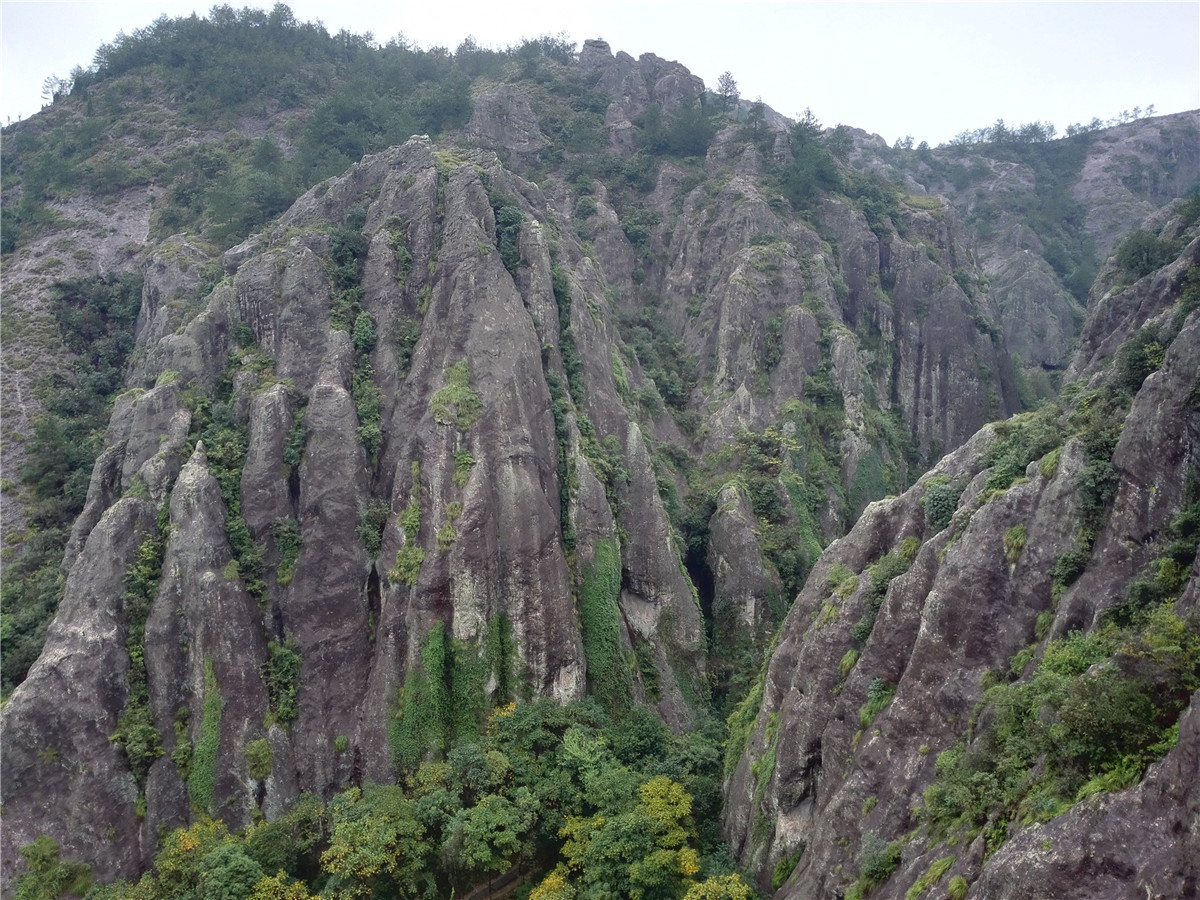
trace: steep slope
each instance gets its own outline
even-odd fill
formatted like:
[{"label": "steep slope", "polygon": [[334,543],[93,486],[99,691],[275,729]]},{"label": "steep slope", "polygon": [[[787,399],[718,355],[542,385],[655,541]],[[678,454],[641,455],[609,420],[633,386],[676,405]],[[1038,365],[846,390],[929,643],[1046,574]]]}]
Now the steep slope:
[{"label": "steep slope", "polygon": [[1097,123],[1049,141],[1040,129],[1005,129],[1002,123],[944,147],[890,148],[880,139],[860,136],[855,164],[885,173],[916,194],[934,193],[948,199],[970,230],[984,283],[971,286],[986,291],[986,306],[1004,335],[1007,348],[1024,365],[1029,392],[1046,394],[1045,372],[1061,371],[1069,362],[1070,346],[1084,320],[1087,295],[1100,266],[1132,228],[1161,217],[1176,198],[1195,191],[1200,181],[1200,113],[1192,111],[1103,128]]},{"label": "steep slope", "polygon": [[957,896],[1016,897],[1033,893],[1075,897],[1187,896],[1197,888],[1197,845],[1190,835],[1200,661],[1196,512],[1200,438],[1196,380],[1200,355],[1200,241],[1193,240],[1177,261],[1100,300],[1095,316],[1118,307],[1140,330],[1105,354],[1081,348],[1072,367],[1097,374],[1069,386],[1060,405],[985,428],[900,497],[871,505],[852,531],[827,549],[793,607],[761,686],[761,710],[748,703],[738,714],[749,740],[727,783],[727,835],[737,855],[783,896],[919,896],[939,880],[964,879]]},{"label": "steep slope", "polygon": [[[514,205],[523,192],[543,204],[536,187],[514,180],[485,155],[472,162],[416,140],[367,162],[296,206],[270,236],[226,254],[227,275],[194,321],[147,347],[134,372],[160,385],[121,400],[76,533],[73,570],[121,584],[148,527],[115,526],[137,510],[144,520],[170,495],[169,512],[158,528],[163,576],[152,591],[141,644],[127,616],[99,629],[91,588],[69,581],[57,632],[5,711],[6,855],[44,830],[80,854],[95,835],[73,821],[93,807],[46,816],[36,783],[59,774],[76,784],[117,779],[122,800],[97,805],[106,816],[125,814],[105,840],[136,847],[141,837],[189,819],[189,804],[243,824],[256,806],[280,809],[303,790],[325,793],[353,778],[382,781],[475,722],[471,708],[523,696],[582,697],[586,650],[592,678],[622,678],[633,649],[655,678],[656,704],[670,723],[685,725],[704,682],[701,617],[679,562],[639,428],[623,416],[606,350],[592,350],[605,323],[587,312],[606,303],[577,282],[565,287],[576,299],[564,313],[582,354],[607,363],[585,369],[578,412],[565,394],[549,243],[533,216],[519,215],[520,275],[514,280],[502,261],[485,181]],[[123,656],[126,642],[145,666],[152,745],[101,741],[77,754],[53,736],[73,716],[99,727],[132,709],[116,665],[102,676],[117,683],[98,701],[88,691],[50,712],[37,702],[63,674],[56,660],[99,651]],[[279,772],[258,793],[245,773],[241,747],[262,735],[273,743]],[[444,679],[460,709],[450,732],[427,720],[419,681]],[[282,709],[271,666],[284,653],[297,659],[291,713]],[[363,249],[340,274],[322,256],[341,238]],[[330,327],[328,310],[341,302],[361,304],[352,332]],[[328,230],[367,195],[377,197],[359,216],[364,232]],[[576,425],[590,412],[619,450],[605,451]],[[446,673],[428,671],[428,646],[436,639],[451,651]],[[603,485],[592,470],[616,456],[628,474]],[[133,874],[139,860],[113,856],[103,874]],[[146,305],[147,334],[173,312]],[[572,568],[580,578],[581,611],[572,600]],[[353,283],[332,296],[329,273]],[[574,532],[569,567],[561,524]],[[133,816],[139,791],[144,791],[145,818]],[[351,738],[352,752],[335,750],[338,735]],[[560,453],[573,482],[559,483]],[[199,756],[209,742],[220,749],[214,759]],[[286,463],[288,443],[301,457]]]},{"label": "steep slope", "polygon": [[[565,304],[572,285],[609,313],[592,339],[590,316],[578,322],[560,366],[556,402],[582,402],[587,379],[601,378],[617,389],[615,399],[588,399],[587,417],[620,455],[641,453],[624,435],[635,420],[674,527],[688,544],[686,562],[706,608],[739,606],[736,588],[711,598],[707,535],[716,497],[731,476],[741,477],[766,532],[751,534],[764,556],[749,577],[781,587],[753,619],[749,666],[818,552],[871,499],[903,488],[918,465],[959,442],[985,421],[1018,408],[1010,367],[984,310],[950,275],[973,264],[962,228],[940,201],[906,205],[889,186],[848,180],[851,196],[804,188],[804,218],[774,190],[795,160],[786,129],[773,113],[751,129],[703,110],[703,85],[682,66],[647,54],[638,61],[591,41],[576,60],[535,42],[507,83],[480,76],[461,139],[493,145],[546,199],[491,203],[501,236],[494,243],[525,291],[543,291],[521,260],[521,215],[547,222],[561,248],[558,302],[532,301],[540,343],[555,343],[554,318],[568,326],[579,313]],[[128,387],[151,388],[163,372],[181,372],[185,389],[199,372],[209,394],[226,364],[192,320],[220,328],[221,315],[205,308],[215,283],[256,252],[252,244],[231,251],[223,264],[212,242],[239,233],[228,218],[230,195],[290,184],[280,157],[280,115],[236,120],[261,139],[221,143],[199,128],[196,110],[173,93],[174,69],[148,65],[146,94],[160,121],[174,107],[181,123],[161,134],[181,161],[213,158],[214,176],[205,168],[146,168],[144,179],[82,178],[114,152],[100,137],[119,142],[129,158],[148,159],[143,139],[126,128],[130,57],[164,55],[182,39],[163,23],[120,47],[114,61],[18,135],[14,185],[6,182],[21,224],[6,273],[16,302],[6,327],[7,398],[20,400],[4,423],[39,440],[5,442],[6,470],[30,473],[24,455],[60,456],[62,411],[39,408],[56,388],[84,392],[97,409],[108,402],[86,369],[46,371],[38,361],[54,359],[26,342],[45,342],[77,313],[54,300],[64,280],[44,281],[55,271],[88,283],[88,266],[147,277]],[[9,689],[25,677],[61,591],[54,583],[60,545],[67,569],[113,494],[113,481],[87,502],[82,463],[5,483],[9,557],[26,548],[4,603],[11,647],[3,678]],[[272,250],[281,275],[250,259],[242,284],[299,303],[277,315],[309,322],[284,344],[272,320],[259,335],[254,319],[275,297],[240,315],[282,372],[306,393],[327,349],[319,328],[330,302],[311,292],[329,254],[311,240],[308,252],[284,244]],[[363,254],[359,241],[392,243],[406,279],[419,251],[428,266],[439,225],[414,226],[408,208],[432,201],[428,193],[387,214],[407,219],[379,234],[379,220],[342,235],[336,252],[364,257],[364,271],[333,276],[333,292],[386,290],[388,248]],[[380,340],[370,381],[388,398],[400,381],[377,358],[419,368],[422,379],[457,364],[446,353],[412,355],[426,297],[367,309]],[[252,472],[256,492],[244,503],[257,542],[270,522],[290,518],[281,483]],[[307,178],[317,165],[317,123],[364,97],[318,103],[286,161]],[[390,437],[384,468],[394,473],[393,400],[356,425],[371,432],[366,447]],[[293,416],[308,398],[275,393],[263,413]],[[79,264],[52,270],[44,256],[69,237]],[[133,215],[93,247],[88,235],[114,209]],[[398,65],[420,71],[422,55],[390,45],[379,52]],[[44,170],[62,142],[74,148],[58,183]],[[464,50],[459,64],[493,74],[496,60]],[[192,215],[203,234],[156,239]],[[772,434],[794,444],[783,467],[773,463]],[[386,504],[393,473],[362,488]],[[80,441],[71,458],[104,448],[92,435]],[[349,331],[360,304],[355,300],[336,314]],[[77,509],[85,522],[69,543],[64,536]],[[252,467],[270,464],[257,445],[250,447]],[[149,426],[135,441],[156,445],[160,435]],[[254,221],[244,209],[234,217],[243,231]],[[564,413],[556,418],[557,437],[566,441]],[[573,459],[562,458],[560,479],[570,476]],[[868,196],[884,206],[865,216]],[[350,379],[365,391],[365,369]],[[237,23],[214,26],[239,35]],[[70,207],[74,225],[57,217]]]},{"label": "steep slope", "polygon": [[[868,608],[884,594],[855,573],[919,530],[931,484],[966,482],[992,463],[980,426],[1021,409],[1019,384],[987,272],[1026,252],[1018,243],[982,244],[961,196],[879,178],[869,137],[759,113],[716,114],[700,81],[679,63],[542,39],[502,53],[464,46],[452,56],[347,43],[276,17],[269,22],[167,20],[109,52],[108,63],[22,133],[5,205],[21,210],[19,238],[6,251],[5,364],[6,428],[39,436],[34,448],[67,446],[29,386],[112,411],[94,465],[50,468],[17,504],[5,484],[7,542],[42,554],[6,570],[4,643],[19,642],[26,665],[5,669],[3,861],[9,879],[21,846],[46,832],[103,878],[135,875],[150,863],[161,833],[213,813],[232,827],[278,818],[305,792],[328,798],[350,786],[394,780],[476,736],[491,710],[517,700],[594,698],[615,715],[643,703],[680,733],[742,697],[822,548],[866,516],[815,570],[796,607],[810,612],[837,560],[840,599]],[[1126,287],[1115,268],[1075,364],[1090,375],[1179,291],[1177,270]],[[247,82],[261,85],[218,111],[179,82],[214,75],[203,53],[175,68],[180,42],[224,32],[251,40]],[[772,841],[750,809],[782,809],[760,760],[751,791],[744,770],[733,780],[731,836],[757,866],[794,851],[786,815]],[[302,36],[313,59],[278,97],[265,74]],[[116,285],[142,305],[126,332],[88,305]],[[839,663],[798,648],[794,634],[775,657],[831,678]],[[1047,554],[1069,555],[1076,541],[1059,510],[1043,522]],[[89,363],[100,334],[113,341],[114,384],[97,387]],[[941,474],[882,507],[947,450]],[[122,154],[138,160],[136,177],[100,165]],[[1079,448],[1060,454],[1064,473],[1091,464]],[[349,59],[369,74],[350,91],[342,80]],[[925,546],[910,571],[939,577]],[[37,625],[62,600],[41,650]],[[129,127],[141,110],[168,130]],[[37,347],[62,364],[48,381]],[[1044,338],[1056,347],[1076,332],[1065,325]],[[1042,502],[1019,485],[1022,515]],[[975,564],[978,551],[963,539],[961,565]],[[911,563],[909,543],[884,568]],[[6,439],[6,472],[22,458]],[[1157,339],[1138,331],[1146,360]],[[1054,490],[1071,506],[1066,474]],[[234,127],[218,135],[206,115]],[[45,168],[64,146],[63,169]]]}]

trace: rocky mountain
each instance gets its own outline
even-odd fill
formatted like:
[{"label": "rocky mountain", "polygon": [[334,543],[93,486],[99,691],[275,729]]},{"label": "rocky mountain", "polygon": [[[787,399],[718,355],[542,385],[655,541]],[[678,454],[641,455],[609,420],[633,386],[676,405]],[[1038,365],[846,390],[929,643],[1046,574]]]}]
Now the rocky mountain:
[{"label": "rocky mountain", "polygon": [[[1189,835],[1196,760],[1197,618],[1196,514],[1198,241],[1193,240],[1177,261],[1095,301],[1092,323],[1117,307],[1141,329],[1118,328],[1108,349],[1082,342],[1072,368],[1098,374],[1073,380],[1057,405],[984,428],[898,498],[873,503],[848,535],[828,547],[793,606],[764,678],[743,712],[749,740],[730,777],[726,826],[732,847],[784,896],[918,896],[940,880],[964,879],[973,896],[1184,897],[1196,891],[1196,845]],[[1160,731],[1133,724],[1142,713],[1175,730],[1153,751]]]},{"label": "rocky mountain", "polygon": [[[166,20],[108,49],[47,112],[6,132],[4,429],[5,506],[3,778],[5,878],[34,857],[19,851],[46,834],[102,881],[139,876],[172,830],[215,818],[235,832],[365,784],[422,783],[427,764],[481,739],[509,703],[592,699],[616,721],[645,706],[678,735],[705,732],[730,713],[723,830],[731,851],[763,887],[795,897],[897,891],[958,877],[985,896],[1060,882],[1120,891],[1195,883],[1188,845],[1169,825],[1188,809],[1180,779],[1197,752],[1189,696],[1195,689],[1196,209],[1178,199],[1200,179],[1195,112],[1045,142],[900,149],[852,129],[789,122],[761,105],[724,106],[680,63],[544,38],[503,53],[467,46],[445,55],[327,35],[277,10],[266,20]],[[1001,800],[970,785],[999,760],[996,733],[1052,674],[1068,701],[1087,704],[1093,681],[1129,700],[1145,741],[1115,750],[1097,737],[1069,772],[1055,771],[1062,747],[1024,749]],[[201,37],[247,60],[247,84],[215,121],[207,60],[182,58]],[[1142,819],[1164,829],[1165,843],[1123,839]],[[1110,861],[1082,879],[1092,844],[1101,840]]]}]

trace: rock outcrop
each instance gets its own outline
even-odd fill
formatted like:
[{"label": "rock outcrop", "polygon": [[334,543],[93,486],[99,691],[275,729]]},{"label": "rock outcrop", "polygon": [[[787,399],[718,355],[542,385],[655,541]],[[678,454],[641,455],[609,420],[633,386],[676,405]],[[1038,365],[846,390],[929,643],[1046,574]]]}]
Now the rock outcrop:
[{"label": "rock outcrop", "polygon": [[[1179,310],[1182,270],[1195,264],[1196,240],[1180,259],[1097,309],[1097,316],[1118,307],[1132,329],[1149,323],[1167,346],[1160,369],[1147,376],[1116,424],[1116,444],[1097,451],[1098,427],[1084,412],[1119,375],[1116,366],[1092,379],[1092,393],[1067,409],[1066,442],[1046,455],[1029,444],[1024,475],[1005,488],[995,478],[1013,428],[1035,427],[1033,418],[985,428],[900,497],[872,504],[848,535],[828,547],[793,606],[768,669],[745,752],[727,780],[726,835],[735,854],[768,885],[775,871],[779,897],[836,896],[862,887],[869,872],[872,897],[912,896],[913,886],[944,856],[937,877],[961,877],[972,886],[967,896],[1014,898],[1033,894],[1072,897],[1188,896],[1200,878],[1190,828],[1197,744],[1195,695],[1180,694],[1179,741],[1126,790],[1081,799],[1045,816],[1023,805],[996,833],[976,826],[957,836],[939,831],[936,790],[964,752],[989,752],[990,684],[1023,677],[1053,642],[1126,619],[1162,569],[1177,517],[1192,503],[1200,462],[1200,424],[1196,404],[1200,319]],[[1179,628],[1194,629],[1200,561],[1190,557],[1172,575]],[[936,513],[947,485],[955,485],[954,515]],[[1080,348],[1074,366],[1095,371],[1095,351]],[[1100,471],[1113,473],[1106,489],[1095,481]],[[878,868],[895,839],[889,867]]]},{"label": "rock outcrop", "polygon": [[[100,205],[79,196],[46,201],[76,224],[60,234],[39,233],[5,257],[4,470],[20,466],[39,373],[67,358],[53,324],[48,278],[134,271],[144,277],[133,351],[61,563],[66,590],[41,656],[3,708],[3,870],[10,881],[24,845],[46,833],[105,880],[142,872],[163,832],[210,814],[233,828],[280,817],[298,798],[396,778],[476,735],[489,709],[518,700],[595,698],[617,712],[645,703],[678,733],[745,692],[778,638],[765,678],[733,719],[747,745],[728,777],[725,831],[735,855],[766,884],[779,872],[782,897],[834,896],[848,887],[866,848],[919,826],[918,799],[967,730],[984,687],[1021,652],[1098,624],[1154,562],[1197,474],[1197,315],[1178,305],[1200,258],[1195,240],[1176,262],[1130,284],[1107,266],[1085,317],[1060,248],[1035,229],[1038,194],[1074,198],[1085,235],[1103,255],[1140,223],[1165,221],[1199,163],[1193,114],[1134,124],[1045,152],[1071,155],[1069,178],[1046,163],[950,149],[899,157],[879,138],[844,129],[824,137],[841,184],[802,203],[779,195],[797,148],[782,116],[746,105],[713,119],[703,82],[681,64],[588,41],[574,64],[534,55],[470,84],[455,131],[392,145],[309,189],[266,227],[222,253],[194,234],[166,237],[154,173]],[[965,834],[951,869],[981,896],[1015,896],[1042,884],[1117,896],[1130,884],[1162,896],[1195,889],[1194,841],[1180,837],[1195,788],[1181,783],[1198,753],[1194,703],[1172,748],[1139,783],[1008,836]],[[1116,370],[1132,379],[1122,348],[1139,335],[1148,374],[1118,426],[1087,417]],[[905,842],[878,896],[895,896],[928,870],[936,841],[925,831]],[[1037,425],[1057,436],[997,486],[998,448]],[[1032,393],[1052,394],[1074,338],[1071,402],[1055,420],[1017,414]],[[237,126],[292,153],[283,113]],[[5,486],[5,541],[21,544],[22,513]],[[1121,839],[1133,827],[1162,836],[1167,849]],[[1195,566],[1176,612],[1197,607]],[[61,240],[78,245],[69,264],[51,256]],[[83,100],[54,114],[83,121]],[[184,142],[227,140],[195,131]]]}]

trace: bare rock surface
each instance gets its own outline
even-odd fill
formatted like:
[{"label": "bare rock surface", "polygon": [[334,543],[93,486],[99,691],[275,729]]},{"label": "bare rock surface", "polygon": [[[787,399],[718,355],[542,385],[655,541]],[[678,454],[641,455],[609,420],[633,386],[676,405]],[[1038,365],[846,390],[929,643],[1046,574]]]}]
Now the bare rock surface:
[{"label": "bare rock surface", "polygon": [[[1200,420],[1195,409],[1198,316],[1193,312],[1170,339],[1161,368],[1147,377],[1128,408],[1113,455],[1114,488],[1077,581],[1055,587],[1060,561],[1075,550],[1079,523],[1089,521],[1089,478],[1096,468],[1082,437],[1073,437],[1001,493],[986,490],[990,448],[1000,438],[993,427],[984,428],[902,496],[870,505],[850,533],[826,549],[792,608],[762,685],[762,702],[744,754],[728,778],[725,832],[734,854],[766,884],[782,859],[796,864],[776,897],[838,896],[850,888],[876,840],[901,838],[893,869],[870,895],[903,897],[940,856],[954,857],[944,877],[965,877],[971,897],[1173,897],[1194,894],[1199,875],[1192,837],[1197,742],[1195,695],[1179,723],[1179,741],[1131,787],[1078,800],[1048,822],[1013,821],[997,850],[978,836],[958,847],[941,846],[921,808],[940,772],[938,753],[977,737],[985,684],[999,672],[1023,673],[1011,660],[1079,630],[1090,631],[1126,602],[1128,587],[1153,568],[1200,464]],[[1131,330],[1174,306],[1180,294],[1178,271],[1191,260],[1189,247],[1182,258],[1109,301]],[[912,564],[886,584],[877,618],[864,641],[853,626],[867,611],[878,561],[908,552]],[[950,523],[933,534],[923,505],[928,493],[947,481],[964,488]],[[1195,605],[1197,568],[1183,574],[1176,614],[1187,617]],[[881,684],[894,693],[876,715],[863,712]],[[1090,350],[1081,347],[1075,362],[1085,364]]]}]

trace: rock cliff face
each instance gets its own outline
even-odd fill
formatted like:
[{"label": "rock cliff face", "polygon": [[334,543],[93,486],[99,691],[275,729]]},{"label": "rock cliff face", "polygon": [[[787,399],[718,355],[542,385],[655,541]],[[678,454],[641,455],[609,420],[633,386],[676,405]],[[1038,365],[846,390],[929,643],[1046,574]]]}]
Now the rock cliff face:
[{"label": "rock cliff face", "polygon": [[[163,324],[173,312],[155,302],[173,274],[152,266],[146,286],[138,378],[171,382],[120,400],[72,541],[67,596],[43,660],[5,710],[6,858],[40,832],[52,833],[75,856],[96,841],[144,848],[142,855],[111,855],[98,874],[133,874],[151,851],[145,836],[189,820],[205,728],[217,729],[206,805],[233,824],[246,824],[255,808],[282,809],[302,791],[325,794],[354,780],[390,781],[400,760],[393,736],[402,686],[424,668],[422,652],[434,632],[453,643],[456,661],[491,703],[533,695],[575,700],[585,694],[590,630],[610,629],[624,659],[645,646],[643,671],[656,670],[654,702],[671,725],[685,727],[704,688],[704,630],[658,493],[643,433],[624,410],[613,383],[607,304],[598,279],[571,278],[555,299],[550,245],[541,222],[553,216],[536,187],[513,177],[486,154],[458,158],[416,138],[302,199],[273,231],[225,254],[226,275],[195,319],[175,331]],[[162,572],[145,621],[144,653],[150,712],[164,749],[139,785],[110,734],[127,703],[123,583],[159,505],[168,500]],[[329,233],[355,205],[365,206],[357,331],[330,327]],[[245,445],[234,497],[222,494],[228,459],[214,470],[195,419],[221,417]],[[294,722],[272,725],[268,642],[298,655]],[[502,262],[488,187],[521,206],[518,277]],[[564,393],[559,320],[574,331],[579,354],[604,364],[585,368],[578,406]],[[259,786],[246,770],[245,746],[262,737],[274,748],[274,773]],[[234,546],[239,528],[266,551],[269,572],[256,586]],[[116,660],[87,673],[64,666],[99,645]],[[45,811],[46,785],[59,774],[71,787],[60,810]],[[576,609],[575,583],[599,590],[600,616]],[[63,677],[74,685],[53,710],[35,708]],[[370,444],[366,395],[374,396],[383,437]],[[624,472],[599,483],[592,469],[612,456]],[[239,328],[254,338],[248,350],[230,338]],[[191,744],[190,776],[175,757]],[[217,726],[207,713],[216,691]],[[284,545],[289,522],[297,540]]]},{"label": "rock cliff face", "polygon": [[[1169,683],[1184,714],[1164,756],[1117,794],[1066,791],[1059,807],[1040,811],[1028,794],[946,824],[946,790],[965,759],[992,760],[977,777],[994,779],[991,797],[1009,796],[997,758],[1014,764],[996,730],[1011,711],[1002,704],[1022,690],[1041,690],[1049,659],[1070,642],[1112,633],[1157,584],[1172,598],[1180,632],[1195,644],[1198,576],[1194,536],[1163,556],[1193,504],[1200,463],[1200,422],[1196,406],[1200,324],[1185,273],[1195,273],[1200,242],[1193,241],[1176,262],[1100,303],[1095,316],[1120,316],[1127,329],[1150,328],[1165,344],[1161,367],[1136,383],[1131,404],[1113,412],[1112,443],[1097,450],[1097,430],[1084,424],[1111,383],[1122,377],[1129,356],[1067,392],[1066,426],[1010,457],[1014,427],[1030,437],[1037,428],[1029,416],[983,429],[898,498],[872,504],[848,535],[828,547],[793,606],[763,682],[760,710],[746,709],[749,743],[728,780],[726,833],[733,851],[769,885],[774,871],[780,897],[918,895],[939,879],[964,878],[973,897],[1186,897],[1197,889],[1193,788],[1197,752],[1195,646],[1183,680]],[[1154,654],[1125,645],[1112,662],[1129,677]],[[1115,693],[1095,697],[1089,716],[1113,716],[1123,701]],[[1099,372],[1098,351],[1080,347],[1072,370]],[[1041,720],[1071,728],[1063,709],[1047,695]],[[1046,771],[1018,769],[1027,791]],[[1035,756],[1024,765],[1057,766],[1056,758]],[[1158,578],[1164,566],[1173,567],[1168,589]],[[1106,489],[1096,492],[1099,471],[1109,472]],[[1022,478],[997,478],[1005,465]],[[986,689],[1016,678],[1020,686]]]},{"label": "rock cliff face", "polygon": [[[61,274],[133,269],[144,277],[134,350],[62,562],[66,590],[41,656],[3,709],[4,870],[10,878],[21,846],[46,832],[103,879],[135,875],[150,862],[159,833],[210,812],[233,827],[280,816],[299,796],[392,779],[475,732],[489,707],[536,697],[646,703],[679,732],[746,688],[787,615],[756,709],[739,709],[747,750],[729,776],[727,832],[732,849],[768,883],[777,862],[806,847],[783,896],[828,895],[846,885],[864,835],[900,835],[917,821],[911,805],[983,696],[979,678],[1027,647],[1094,624],[1156,557],[1196,475],[1195,316],[1175,319],[1197,252],[1129,286],[1107,270],[1067,377],[1098,391],[1134,337],[1158,370],[1140,386],[1109,459],[1102,519],[1079,481],[1098,460],[1073,407],[1045,427],[1060,440],[1020,463],[1022,484],[989,485],[999,451],[1029,424],[986,425],[1022,408],[1014,350],[1035,367],[1060,368],[1083,314],[1022,216],[1007,210],[994,234],[980,235],[975,201],[935,164],[907,169],[862,133],[836,165],[858,193],[818,192],[799,215],[778,187],[795,150],[774,112],[755,127],[727,118],[693,146],[705,85],[680,64],[587,42],[576,61],[539,79],[477,80],[454,140],[412,137],[311,188],[265,228],[222,254],[194,235],[149,241],[149,193],[78,215],[111,224]],[[1164,821],[1152,807],[1196,755],[1192,713],[1172,750],[1137,787],[1017,834],[990,856],[975,835],[953,869],[980,885],[1020,883],[1003,868],[1075,878],[1072,817]],[[1131,186],[1129,203],[1103,190],[1105,167],[1088,156],[1074,189],[1104,250],[1178,193],[1176,181]],[[48,236],[37,235],[5,258],[5,294],[21,300],[20,359],[49,331]],[[1161,893],[1189,873],[1185,859],[1121,848],[1117,833],[1098,843],[1123,873],[1164,866]],[[1183,172],[1197,163],[1180,148],[1194,115],[1151,137],[1131,125],[1105,153],[1136,144],[1147,161],[1169,144]],[[989,159],[986,190],[1025,198],[1039,189],[1032,169]],[[17,397],[17,427],[38,409],[27,393],[37,366],[15,366],[6,319],[5,398]],[[886,891],[928,869],[928,841],[908,844]],[[1059,590],[1052,569],[1078,550],[1085,530],[1089,562]],[[891,702],[856,734],[860,706],[888,689]],[[1063,831],[1062,852],[1042,853],[1039,829]],[[904,190],[869,181],[872,171],[890,172]],[[278,122],[251,122],[245,130],[283,135]],[[6,503],[4,525],[16,533],[21,511]],[[1178,613],[1196,605],[1194,576]],[[21,461],[6,439],[5,469]],[[595,159],[576,144],[597,139]]]},{"label": "rock cliff face", "polygon": [[971,286],[985,293],[985,305],[1004,334],[1007,350],[1021,360],[1036,381],[1038,369],[1061,370],[1070,362],[1070,344],[1084,320],[1086,294],[1097,268],[1130,230],[1162,215],[1174,199],[1192,190],[1200,177],[1200,115],[1194,111],[1155,118],[1020,149],[1016,143],[967,144],[934,150],[889,151],[880,139],[859,138],[857,163],[903,181],[913,193],[934,193],[947,199],[970,228],[979,269],[987,282]]}]

